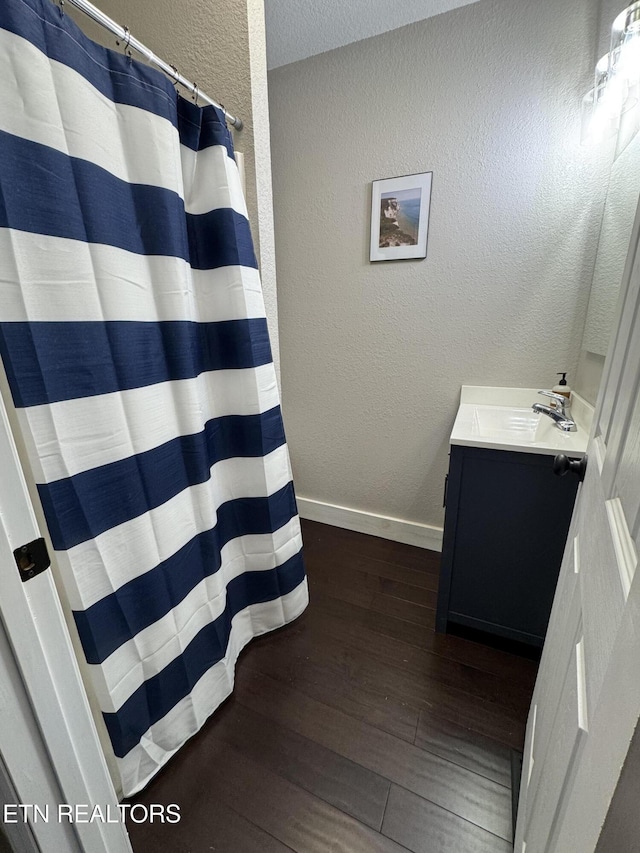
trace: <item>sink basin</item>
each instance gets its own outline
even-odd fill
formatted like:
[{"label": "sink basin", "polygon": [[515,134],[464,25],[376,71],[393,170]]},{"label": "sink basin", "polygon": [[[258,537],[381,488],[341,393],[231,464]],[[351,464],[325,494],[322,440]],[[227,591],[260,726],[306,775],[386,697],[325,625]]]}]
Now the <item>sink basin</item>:
[{"label": "sink basin", "polygon": [[579,427],[576,432],[562,432],[550,417],[532,411],[532,403],[540,401],[536,389],[491,388],[475,386],[462,386],[461,401],[450,440],[452,444],[552,455],[562,453],[575,457],[585,455],[590,423],[583,420],[586,405],[576,398],[571,414]]},{"label": "sink basin", "polygon": [[541,415],[533,412],[531,408],[509,407],[486,405],[474,405],[471,428],[472,433],[480,438],[498,440],[502,439],[513,440],[519,443],[532,443],[536,441]]}]

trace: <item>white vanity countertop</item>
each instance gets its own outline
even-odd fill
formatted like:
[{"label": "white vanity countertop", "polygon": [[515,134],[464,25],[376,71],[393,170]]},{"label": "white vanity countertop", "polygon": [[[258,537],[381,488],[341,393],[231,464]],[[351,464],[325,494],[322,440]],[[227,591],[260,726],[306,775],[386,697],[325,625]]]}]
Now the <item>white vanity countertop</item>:
[{"label": "white vanity countertop", "polygon": [[450,444],[552,455],[562,453],[575,457],[582,457],[586,451],[594,408],[573,392],[571,402],[571,417],[576,422],[577,431],[568,433],[562,432],[548,416],[532,412],[532,404],[536,402],[548,403],[539,393],[537,389],[510,388],[479,386],[462,386],[460,405],[450,439]]}]

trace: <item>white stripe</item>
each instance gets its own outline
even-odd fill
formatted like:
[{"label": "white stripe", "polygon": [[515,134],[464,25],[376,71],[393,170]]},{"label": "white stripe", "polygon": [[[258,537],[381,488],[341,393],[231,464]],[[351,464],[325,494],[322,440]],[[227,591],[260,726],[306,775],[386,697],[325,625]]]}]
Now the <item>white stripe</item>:
[{"label": "white stripe", "polygon": [[[95,89],[89,81],[67,65],[50,59],[28,40],[4,30],[0,30],[0,73],[3,83],[0,87],[0,130],[49,147],[73,157],[91,162],[126,182],[161,187],[174,192],[184,199],[187,213],[204,213],[214,208],[231,207],[246,217],[247,212],[237,167],[224,146],[212,146],[197,153],[190,150],[180,145],[177,130],[168,120],[139,107],[116,103]],[[25,109],[23,91],[29,88],[29,109]],[[153,145],[140,144],[144,139],[153,139]],[[176,167],[182,156],[183,170]]]},{"label": "white stripe", "polygon": [[245,497],[268,497],[292,481],[287,445],[283,446],[264,457],[230,459],[219,462],[211,468],[211,479],[207,482],[190,487],[163,504],[138,517],[108,530],[91,540],[81,543],[67,551],[56,551],[56,558],[62,572],[71,608],[78,610],[87,608],[129,581],[145,573],[172,555],[198,534],[215,526],[218,508],[227,501]]},{"label": "white stripe", "polygon": [[[225,146],[211,146],[198,151],[182,146],[181,151],[183,182],[183,195],[186,212],[193,214],[202,214],[216,208],[231,208],[249,219],[237,164],[229,156]],[[212,206],[212,199],[216,199],[216,204]]]},{"label": "white stripe", "polygon": [[[65,64],[50,59],[28,40],[4,30],[0,30],[0,56],[3,84],[0,88],[0,129],[75,157],[92,162],[125,181],[162,187],[182,195],[182,174],[179,168],[180,147],[177,129],[166,119],[138,107],[115,103],[101,93],[83,76]],[[29,93],[28,106],[26,110],[23,93],[26,87]],[[146,138],[154,140],[153,145],[140,144]]]},{"label": "white stripe", "polygon": [[191,736],[197,732],[220,704],[229,696],[233,689],[235,664],[242,649],[252,638],[287,624],[299,616],[308,604],[308,591],[306,579],[293,591],[275,601],[250,606],[234,617],[226,658],[207,671],[198,682],[189,695],[174,706],[169,713],[148,730],[142,737],[140,742],[123,758],[118,760],[125,796],[131,796],[144,787],[151,778]]},{"label": "white stripe", "polygon": [[302,544],[299,518],[297,516],[272,535],[250,536],[240,537],[226,544],[221,552],[222,565],[218,572],[203,580],[171,611],[121,646],[101,664],[104,680],[97,695],[102,711],[116,711],[144,683],[181,655],[200,630],[220,616],[226,605],[226,589],[230,581],[246,572],[267,571],[283,564],[300,551]]},{"label": "white stripe", "polygon": [[182,259],[165,256],[140,255],[111,246],[0,228],[0,319],[4,322],[138,321],[147,322],[174,320],[209,322],[264,317],[265,310],[259,274],[256,269],[240,266],[229,266],[211,270],[194,270]]},{"label": "white stripe", "polygon": [[159,446],[177,437],[201,432],[207,420],[228,415],[250,415],[263,413],[280,404],[273,363],[254,368],[213,371],[201,374],[195,378],[157,384],[119,392],[31,407],[17,410],[21,430],[26,442],[36,483],[48,483],[136,455]]}]

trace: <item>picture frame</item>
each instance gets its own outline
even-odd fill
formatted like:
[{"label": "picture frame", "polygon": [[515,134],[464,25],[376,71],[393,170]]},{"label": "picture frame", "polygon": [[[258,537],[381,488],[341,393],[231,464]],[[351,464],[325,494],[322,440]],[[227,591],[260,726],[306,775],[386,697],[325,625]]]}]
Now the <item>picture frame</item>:
[{"label": "picture frame", "polygon": [[426,259],[432,182],[432,171],[385,179],[374,180],[372,184],[370,262],[409,259]]}]

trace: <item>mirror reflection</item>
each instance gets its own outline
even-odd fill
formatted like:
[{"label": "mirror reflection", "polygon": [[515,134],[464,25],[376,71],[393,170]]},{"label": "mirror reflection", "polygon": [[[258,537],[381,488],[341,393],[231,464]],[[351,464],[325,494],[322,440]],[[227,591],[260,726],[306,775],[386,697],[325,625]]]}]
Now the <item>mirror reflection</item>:
[{"label": "mirror reflection", "polygon": [[638,189],[640,185],[640,137],[636,136],[612,164],[606,201],[604,209],[583,341],[583,349],[605,356],[613,323],[619,288],[622,276],[638,200]]},{"label": "mirror reflection", "polygon": [[605,142],[613,150],[606,201],[604,205],[587,315],[583,334],[580,379],[583,394],[594,404],[614,322],[619,292],[640,192],[640,133],[631,134],[626,130],[635,120],[635,113],[640,113],[640,107],[636,107],[631,115],[627,115],[616,139]]}]

